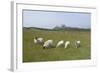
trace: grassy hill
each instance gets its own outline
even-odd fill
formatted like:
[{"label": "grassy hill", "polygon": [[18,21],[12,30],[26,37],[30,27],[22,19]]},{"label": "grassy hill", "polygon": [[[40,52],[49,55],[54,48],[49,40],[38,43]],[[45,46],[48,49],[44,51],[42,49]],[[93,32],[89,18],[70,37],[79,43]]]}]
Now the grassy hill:
[{"label": "grassy hill", "polygon": [[90,31],[90,29],[88,27],[87,29],[81,28],[69,27],[61,28],[63,27],[58,28],[60,27],[55,27],[51,29],[42,28],[32,27],[23,27],[23,29],[34,29],[39,30],[52,31],[75,31],[73,30],[78,31]]}]

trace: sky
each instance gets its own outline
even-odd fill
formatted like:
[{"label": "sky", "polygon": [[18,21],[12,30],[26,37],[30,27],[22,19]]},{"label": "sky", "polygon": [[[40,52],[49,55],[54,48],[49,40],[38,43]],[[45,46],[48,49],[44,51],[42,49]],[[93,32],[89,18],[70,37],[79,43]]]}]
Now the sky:
[{"label": "sky", "polygon": [[55,27],[56,26],[61,26],[63,24],[69,27],[73,27],[84,28],[90,28],[91,26],[91,14],[89,13],[84,13],[80,12],[82,13],[78,12],[62,12],[58,11],[60,12],[48,11],[36,11],[32,10],[34,11],[30,10],[23,10],[23,27],[33,27],[42,28],[51,29]]}]

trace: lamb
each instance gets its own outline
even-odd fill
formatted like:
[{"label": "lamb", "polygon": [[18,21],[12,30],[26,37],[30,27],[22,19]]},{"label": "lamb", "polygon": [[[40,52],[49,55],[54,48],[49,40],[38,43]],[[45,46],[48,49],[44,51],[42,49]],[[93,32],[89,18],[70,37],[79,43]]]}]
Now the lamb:
[{"label": "lamb", "polygon": [[45,41],[43,45],[43,49],[48,48],[54,47],[53,46],[53,40],[49,40]]},{"label": "lamb", "polygon": [[37,44],[43,44],[44,43],[44,39],[40,37],[40,38],[35,37],[34,39],[34,43]]},{"label": "lamb", "polygon": [[64,41],[62,40],[58,42],[56,46],[56,47],[63,46],[64,46]]},{"label": "lamb", "polygon": [[80,41],[76,41],[75,44],[77,49],[78,48],[80,47]]},{"label": "lamb", "polygon": [[65,44],[64,48],[68,48],[69,44],[70,46],[70,41],[66,41]]}]

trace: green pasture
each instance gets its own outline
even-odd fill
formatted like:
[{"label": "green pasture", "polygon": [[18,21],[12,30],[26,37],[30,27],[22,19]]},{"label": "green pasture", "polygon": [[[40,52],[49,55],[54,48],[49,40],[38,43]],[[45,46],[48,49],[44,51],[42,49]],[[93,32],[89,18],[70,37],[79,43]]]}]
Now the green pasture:
[{"label": "green pasture", "polygon": [[[60,31],[52,30],[53,31],[49,30],[45,30],[30,28],[24,28],[23,26],[23,62],[35,62],[50,61],[60,61],[67,60],[65,61],[70,60],[81,60],[90,59],[91,57],[91,45],[90,47],[91,43],[89,42],[91,42],[90,37],[91,33],[90,35],[90,30],[84,31],[86,30],[58,30]],[[58,41],[62,40],[66,41],[70,41],[71,43],[69,47],[69,48],[64,49],[63,47],[54,48],[44,49],[43,49],[42,45],[36,44],[35,45],[33,40],[35,36],[44,38],[45,41],[49,39],[55,40],[54,41],[54,45],[56,45]],[[81,45],[80,48],[75,48],[75,44],[74,44],[76,40],[80,40],[81,41]]]}]

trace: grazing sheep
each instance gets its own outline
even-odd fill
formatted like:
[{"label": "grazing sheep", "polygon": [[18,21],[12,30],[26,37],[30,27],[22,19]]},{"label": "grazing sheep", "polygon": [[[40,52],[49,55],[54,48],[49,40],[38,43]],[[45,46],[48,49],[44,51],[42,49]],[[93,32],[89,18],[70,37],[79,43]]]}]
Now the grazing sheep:
[{"label": "grazing sheep", "polygon": [[34,43],[37,44],[43,44],[44,43],[44,39],[43,38],[39,38],[35,37],[34,39]]},{"label": "grazing sheep", "polygon": [[68,47],[70,43],[70,41],[66,41],[65,44],[64,48],[68,48]]},{"label": "grazing sheep", "polygon": [[63,46],[64,46],[64,41],[62,40],[58,42],[56,46],[56,47]]},{"label": "grazing sheep", "polygon": [[43,45],[43,49],[48,48],[54,47],[53,46],[53,40],[49,40],[45,41]]},{"label": "grazing sheep", "polygon": [[75,44],[77,49],[78,48],[80,47],[80,41],[76,41]]}]

